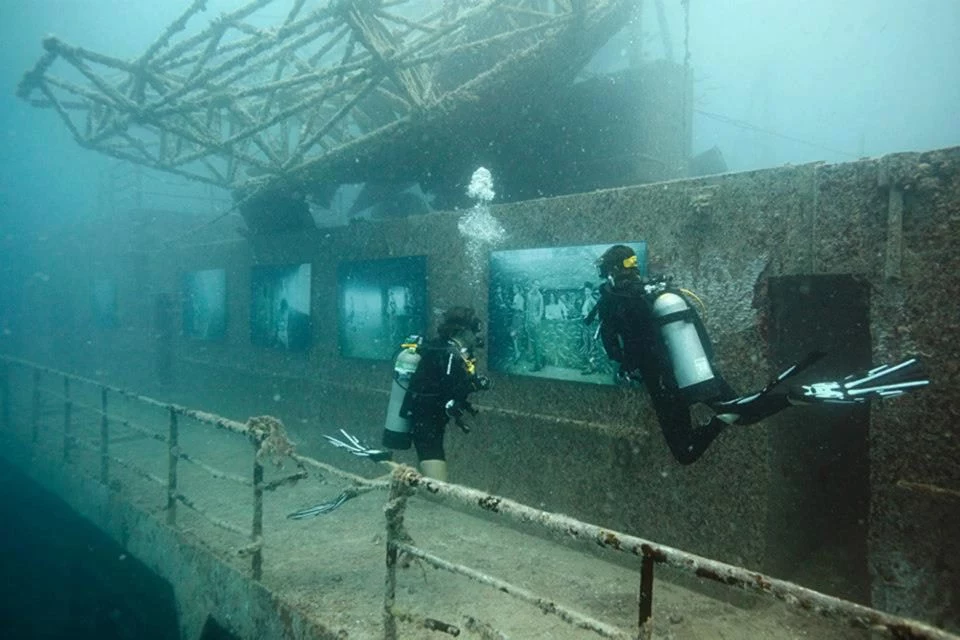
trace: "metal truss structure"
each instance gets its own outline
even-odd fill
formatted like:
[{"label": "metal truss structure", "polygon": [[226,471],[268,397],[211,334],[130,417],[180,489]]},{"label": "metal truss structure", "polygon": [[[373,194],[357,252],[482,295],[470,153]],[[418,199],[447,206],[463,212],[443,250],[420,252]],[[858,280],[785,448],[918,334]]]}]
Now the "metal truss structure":
[{"label": "metal truss structure", "polygon": [[[551,87],[569,84],[593,53],[627,21],[631,0],[255,0],[219,17],[193,36],[184,34],[190,21],[205,8],[205,0],[196,0],[135,60],[122,60],[47,37],[44,54],[20,82],[17,95],[39,107],[54,109],[80,145],[117,158],[246,194],[310,183],[342,184],[372,179],[410,179],[422,158],[437,157],[460,136],[498,136],[496,122],[533,94],[549,97]],[[263,12],[280,8],[287,16],[274,27],[264,28]],[[53,75],[57,60],[69,64],[68,76]]]}]

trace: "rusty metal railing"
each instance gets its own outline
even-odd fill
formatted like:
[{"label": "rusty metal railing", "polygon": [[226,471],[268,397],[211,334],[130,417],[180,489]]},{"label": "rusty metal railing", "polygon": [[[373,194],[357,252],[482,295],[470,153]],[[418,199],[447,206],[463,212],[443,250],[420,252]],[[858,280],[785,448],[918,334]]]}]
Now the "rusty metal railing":
[{"label": "rusty metal railing", "polygon": [[[74,446],[89,449],[100,456],[100,480],[109,485],[111,462],[166,488],[166,520],[176,526],[178,505],[185,505],[216,526],[250,537],[250,544],[238,551],[251,557],[251,576],[260,581],[263,568],[263,493],[307,477],[307,466],[339,477],[352,484],[352,496],[378,489],[390,489],[386,506],[386,571],[383,610],[384,639],[396,640],[399,622],[459,636],[461,629],[455,625],[410,613],[397,606],[397,565],[401,554],[505,593],[577,627],[607,638],[648,640],[652,634],[654,578],[656,564],[668,566],[690,575],[771,598],[830,621],[885,634],[898,640],[960,640],[958,636],[911,619],[895,616],[742,568],[702,557],[644,539],[533,508],[499,496],[427,478],[406,466],[385,462],[392,470],[390,482],[366,479],[294,452],[278,421],[267,417],[252,418],[245,424],[208,413],[157,400],[122,389],[18,359],[0,355],[0,425],[8,432],[12,430],[11,364],[32,371],[30,427],[32,444],[39,443],[44,391],[63,402],[63,461],[70,462]],[[486,513],[511,523],[549,533],[588,546],[639,557],[641,566],[638,578],[637,629],[628,631],[610,625],[523,588],[477,570],[445,560],[414,545],[403,524],[409,497],[417,496]],[[164,410],[169,415],[166,436],[132,421],[119,419],[114,422],[167,444],[167,478],[158,478],[109,452],[111,418],[108,409],[108,393]],[[185,460],[212,476],[253,488],[252,526],[248,531],[212,516],[179,491],[178,464]],[[253,445],[252,480],[225,472],[180,450],[179,421],[183,416],[246,437]],[[94,445],[75,435],[74,409],[83,409],[99,416],[99,441]],[[296,462],[298,472],[266,482],[262,459],[268,455],[282,455]],[[464,629],[486,640],[507,638],[492,626],[468,616]],[[79,403],[72,383],[88,385],[100,391],[100,408]],[[40,383],[45,375],[63,378],[63,394],[43,389]]]},{"label": "rusty metal railing", "polygon": [[[237,550],[240,555],[250,557],[251,576],[258,581],[262,578],[263,558],[263,493],[308,477],[303,463],[295,458],[297,469],[295,473],[268,482],[264,480],[263,458],[272,454],[284,455],[293,452],[279,421],[265,416],[252,418],[245,424],[212,414],[157,400],[123,389],[19,359],[4,356],[0,360],[0,397],[3,403],[0,415],[4,429],[10,431],[12,423],[11,365],[21,366],[32,373],[30,413],[29,419],[31,444],[37,446],[41,439],[41,418],[45,395],[53,396],[63,405],[62,460],[71,463],[75,448],[88,450],[97,456],[99,464],[98,480],[109,487],[111,480],[111,464],[115,464],[136,476],[166,488],[166,523],[177,526],[177,505],[183,505],[216,527],[249,538],[249,543]],[[252,480],[221,470],[181,450],[179,435],[179,419],[186,416],[196,421],[244,436],[252,445]],[[245,529],[214,515],[179,490],[178,473],[179,463],[184,461],[192,464],[212,477],[251,487],[253,494],[250,530]],[[117,456],[109,451],[113,425],[120,425],[166,444],[167,478],[160,478],[146,471],[133,462]],[[168,428],[166,436],[133,421],[120,419],[109,411],[109,397],[125,398],[168,413]],[[75,432],[75,409],[80,409],[98,417],[98,437],[95,443],[83,439]],[[99,392],[99,407],[79,402],[72,384],[87,386]],[[42,386],[44,376],[63,378],[63,394]]]},{"label": "rusty metal railing", "polygon": [[[385,639],[391,640],[396,637],[396,614],[409,621],[411,617],[396,610],[396,566],[398,553],[402,552],[418,558],[437,568],[462,575],[531,603],[546,613],[551,613],[578,627],[590,630],[605,638],[636,638],[648,640],[652,633],[652,605],[655,565],[665,565],[692,576],[778,600],[808,613],[852,627],[883,633],[898,640],[960,640],[959,636],[914,620],[907,619],[831,596],[740,567],[705,558],[631,535],[582,522],[564,515],[545,512],[502,497],[428,478],[407,467],[399,467],[393,472],[387,508],[387,573],[384,602]],[[592,548],[598,547],[641,558],[638,595],[638,632],[628,632],[591,619],[513,585],[496,580],[465,567],[442,560],[411,544],[403,526],[403,517],[408,499],[416,491],[429,498],[490,514],[512,523],[556,535]],[[429,623],[422,620],[414,621],[430,628]]]}]

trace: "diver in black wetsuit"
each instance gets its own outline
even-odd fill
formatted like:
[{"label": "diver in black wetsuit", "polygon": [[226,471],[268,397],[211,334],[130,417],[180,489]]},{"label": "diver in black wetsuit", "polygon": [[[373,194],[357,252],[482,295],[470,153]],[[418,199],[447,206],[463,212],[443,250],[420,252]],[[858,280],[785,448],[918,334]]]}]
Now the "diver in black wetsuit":
[{"label": "diver in black wetsuit", "polygon": [[474,351],[483,346],[482,325],[471,307],[452,307],[444,313],[435,338],[424,342],[412,335],[396,359],[394,382],[383,435],[383,449],[371,448],[341,428],[343,439],[324,435],[328,442],[353,454],[379,462],[392,459],[392,450],[406,450],[413,444],[416,450],[423,475],[445,481],[448,474],[443,443],[446,425],[451,418],[465,433],[470,430],[463,420],[464,413],[477,414],[467,398],[472,392],[490,389],[491,383],[487,377],[476,373]]},{"label": "diver in black wetsuit", "polygon": [[412,376],[400,410],[400,416],[410,421],[412,441],[417,453],[422,473],[435,479],[446,480],[447,468],[443,443],[446,425],[451,418],[463,431],[470,431],[462,419],[465,413],[476,414],[468,399],[469,394],[490,388],[489,380],[475,371],[474,350],[483,346],[480,321],[471,307],[453,307],[446,312],[437,330],[437,337],[420,345],[417,349],[420,360]]},{"label": "diver in black wetsuit", "polygon": [[[384,429],[383,449],[370,447],[341,428],[341,438],[323,435],[329,443],[354,455],[378,462],[391,460],[393,450],[408,449],[412,443],[416,450],[423,476],[446,482],[447,466],[443,444],[446,426],[451,418],[465,432],[471,431],[462,418],[466,413],[477,414],[467,398],[472,392],[490,389],[491,384],[488,378],[476,372],[474,351],[483,346],[482,325],[471,307],[452,307],[444,313],[435,338],[423,342],[416,336],[409,337],[395,363],[395,376]],[[336,498],[290,513],[288,519],[305,519],[332,512],[357,494],[353,492],[343,491]]]},{"label": "diver in black wetsuit", "polygon": [[894,366],[882,366],[858,376],[786,389],[779,385],[823,356],[815,352],[780,374],[763,389],[753,394],[738,396],[713,364],[713,348],[700,317],[686,301],[683,292],[662,279],[641,280],[635,252],[625,245],[615,245],[606,251],[596,263],[603,280],[600,301],[584,321],[589,324],[598,316],[600,320],[600,337],[608,356],[619,364],[618,380],[625,383],[645,383],[666,441],[675,458],[683,465],[697,461],[716,437],[730,424],[752,424],[793,405],[817,403],[862,403],[871,398],[900,395],[907,389],[928,384],[928,380],[917,375],[915,359],[906,360]]}]

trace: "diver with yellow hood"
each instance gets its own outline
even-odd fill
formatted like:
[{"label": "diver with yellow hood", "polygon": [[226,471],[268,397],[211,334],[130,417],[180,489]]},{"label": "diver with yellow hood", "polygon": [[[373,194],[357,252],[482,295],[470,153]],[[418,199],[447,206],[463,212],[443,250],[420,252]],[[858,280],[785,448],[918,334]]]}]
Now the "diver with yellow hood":
[{"label": "diver with yellow hood", "polygon": [[738,395],[718,371],[713,360],[713,347],[700,317],[687,300],[688,292],[675,287],[665,278],[641,279],[635,251],[626,245],[613,245],[595,262],[603,282],[599,302],[584,321],[589,325],[598,316],[600,321],[599,334],[608,356],[619,364],[618,381],[629,384],[645,384],[667,443],[675,458],[683,465],[697,461],[716,437],[728,426],[753,424],[791,406],[820,403],[861,404],[873,398],[892,397],[930,382],[920,374],[917,359],[911,358],[892,366],[885,365],[839,380],[787,387],[781,384],[821,358],[824,354],[815,352],[783,371],[762,389],[748,395]]}]

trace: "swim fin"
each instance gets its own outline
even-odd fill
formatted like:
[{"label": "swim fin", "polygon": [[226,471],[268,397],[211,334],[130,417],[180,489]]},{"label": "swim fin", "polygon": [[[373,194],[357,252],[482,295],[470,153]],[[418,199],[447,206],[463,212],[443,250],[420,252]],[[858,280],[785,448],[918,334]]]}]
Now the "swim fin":
[{"label": "swim fin", "polygon": [[812,404],[817,403],[840,404],[861,404],[873,399],[899,396],[909,390],[928,385],[930,381],[919,369],[919,361],[915,358],[910,358],[894,365],[882,365],[863,373],[850,375],[838,381],[827,381],[803,385],[790,391],[790,402],[796,404]]},{"label": "swim fin", "polygon": [[287,519],[304,519],[320,515],[329,513],[338,508],[348,500],[357,494],[350,495],[345,491],[339,494],[334,500],[326,502],[291,513],[287,515]]},{"label": "swim fin", "polygon": [[336,447],[344,449],[356,456],[365,457],[376,462],[386,461],[391,459],[392,455],[390,451],[368,447],[356,437],[350,434],[341,428],[339,432],[343,435],[344,440],[339,439],[325,434],[321,434],[329,443]]},{"label": "swim fin", "polygon": [[[729,424],[740,422],[745,415],[753,422],[778,411],[781,407],[767,407],[768,402],[762,402],[770,393],[786,380],[798,374],[823,358],[826,354],[820,351],[813,351],[802,359],[785,369],[774,378],[760,391],[724,401],[713,402],[709,405],[716,413],[717,418]],[[750,416],[758,411],[760,415]],[[787,406],[783,402],[782,407]]]}]

